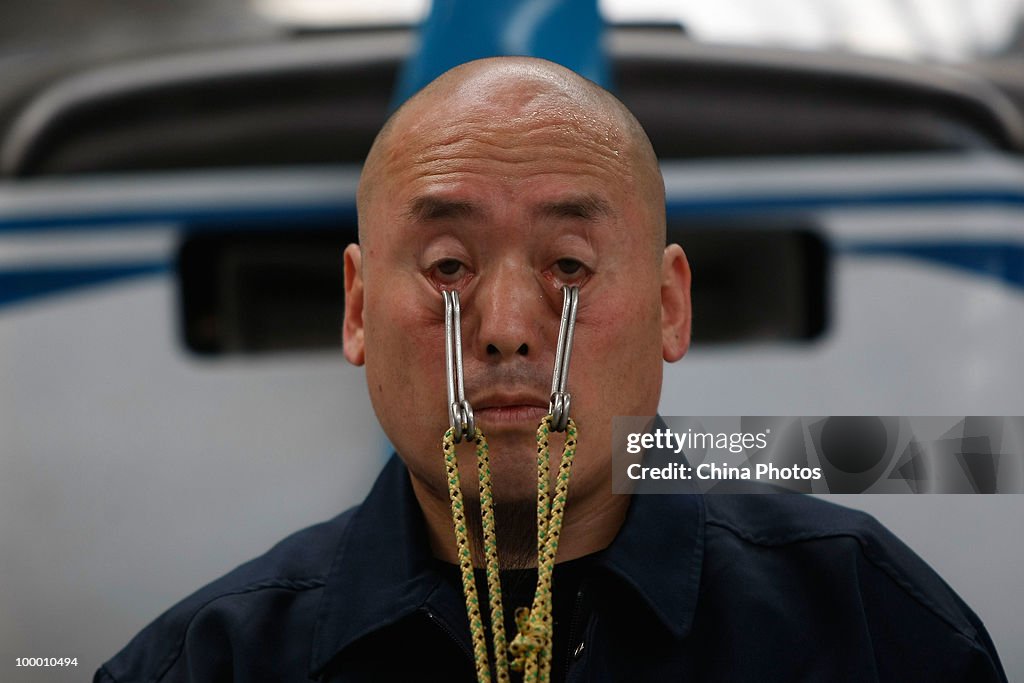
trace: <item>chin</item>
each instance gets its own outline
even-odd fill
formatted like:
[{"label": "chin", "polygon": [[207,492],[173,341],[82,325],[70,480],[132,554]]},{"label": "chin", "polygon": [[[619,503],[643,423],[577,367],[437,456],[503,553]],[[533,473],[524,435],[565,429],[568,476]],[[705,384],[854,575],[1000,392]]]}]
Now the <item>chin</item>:
[{"label": "chin", "polygon": [[496,453],[493,445],[490,452],[491,467],[493,483],[496,494],[517,494],[523,492],[536,498],[537,478],[536,449],[524,449],[520,446],[517,452]]}]

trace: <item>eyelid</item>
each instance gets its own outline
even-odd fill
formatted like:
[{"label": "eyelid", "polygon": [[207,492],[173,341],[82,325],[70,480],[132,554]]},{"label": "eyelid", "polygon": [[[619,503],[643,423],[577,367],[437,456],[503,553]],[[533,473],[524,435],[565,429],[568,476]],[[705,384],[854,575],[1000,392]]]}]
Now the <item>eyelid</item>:
[{"label": "eyelid", "polygon": [[434,262],[447,258],[453,258],[465,262],[469,255],[467,245],[456,236],[450,233],[443,233],[430,236],[419,244],[417,249],[421,262]]},{"label": "eyelid", "polygon": [[465,265],[470,263],[470,254],[465,245],[459,240],[450,235],[446,235],[431,238],[418,249],[417,259],[421,268],[425,271],[434,268],[443,261],[450,260],[457,261]]}]

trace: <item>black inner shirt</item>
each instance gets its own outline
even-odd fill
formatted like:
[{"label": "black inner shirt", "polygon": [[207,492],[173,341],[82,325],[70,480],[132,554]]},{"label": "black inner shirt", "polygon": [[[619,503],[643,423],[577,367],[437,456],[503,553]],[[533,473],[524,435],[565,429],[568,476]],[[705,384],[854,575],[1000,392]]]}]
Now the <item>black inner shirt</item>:
[{"label": "black inner shirt", "polygon": [[[551,679],[552,683],[564,681],[568,663],[583,637],[582,631],[586,623],[586,602],[582,593],[585,581],[595,562],[596,553],[555,565],[552,582],[552,601],[553,635]],[[507,639],[510,645],[516,634],[515,613],[517,608],[532,606],[537,580],[537,570],[533,569],[505,570],[500,572],[505,626]],[[490,614],[485,569],[476,569],[474,573],[483,621],[485,625],[492,668],[494,664],[490,626]],[[458,566],[438,561],[437,568],[442,577],[462,593],[461,573]],[[521,673],[510,671],[512,681],[518,682],[522,680]]]}]

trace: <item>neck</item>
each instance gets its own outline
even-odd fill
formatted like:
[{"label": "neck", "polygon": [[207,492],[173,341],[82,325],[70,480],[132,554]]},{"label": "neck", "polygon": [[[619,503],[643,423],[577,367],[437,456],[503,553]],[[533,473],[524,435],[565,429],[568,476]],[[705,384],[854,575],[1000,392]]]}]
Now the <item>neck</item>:
[{"label": "neck", "polygon": [[[611,543],[623,523],[630,500],[630,496],[611,494],[611,482],[602,482],[584,492],[574,493],[571,487],[558,547],[557,562],[569,561],[604,549]],[[499,559],[503,568],[523,568],[536,566],[536,501],[526,501],[496,505],[497,536],[499,545]],[[440,560],[453,564],[458,564],[452,523],[451,508],[447,490],[439,490],[412,477],[413,489],[425,517],[433,553]],[[465,504],[470,533],[474,565],[481,568],[484,564],[481,540],[479,502],[467,499]]]}]

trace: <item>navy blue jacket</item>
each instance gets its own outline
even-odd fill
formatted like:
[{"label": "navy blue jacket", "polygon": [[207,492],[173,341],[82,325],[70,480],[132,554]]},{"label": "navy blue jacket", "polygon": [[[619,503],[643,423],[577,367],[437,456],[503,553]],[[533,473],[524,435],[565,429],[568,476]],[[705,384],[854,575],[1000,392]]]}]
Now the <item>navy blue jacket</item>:
[{"label": "navy blue jacket", "polygon": [[[873,681],[982,683],[1007,680],[990,639],[979,619],[924,562],[868,515],[800,495],[636,495],[632,499],[625,524],[612,544],[587,564],[569,629],[561,639],[569,645],[554,676],[572,681],[636,681],[869,682]],[[462,594],[432,560],[425,525],[404,466],[396,456],[388,463],[364,503],[330,521],[299,532],[168,610],[95,674],[97,682],[174,681],[473,681],[474,674]]]}]

